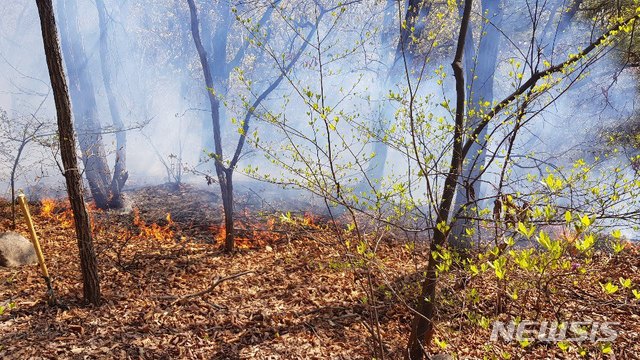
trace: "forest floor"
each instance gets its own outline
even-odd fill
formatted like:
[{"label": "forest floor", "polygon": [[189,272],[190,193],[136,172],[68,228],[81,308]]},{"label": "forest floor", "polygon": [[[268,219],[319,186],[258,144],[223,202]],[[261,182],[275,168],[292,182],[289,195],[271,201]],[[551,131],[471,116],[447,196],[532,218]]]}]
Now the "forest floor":
[{"label": "forest floor", "polygon": [[[370,314],[375,307],[387,359],[401,359],[413,315],[408,306],[414,303],[426,257],[425,246],[410,246],[391,237],[381,243],[371,272],[375,299],[368,298],[367,275],[351,267],[344,248],[319,216],[295,211],[290,217],[261,205],[240,207],[238,251],[228,256],[221,249],[220,209],[213,194],[188,188],[174,189],[163,187],[142,188],[131,194],[135,209],[123,215],[92,210],[96,249],[99,261],[103,303],[98,308],[82,304],[82,286],[71,215],[63,202],[45,201],[31,206],[57,297],[64,307],[49,307],[45,300],[45,287],[37,265],[0,270],[0,359],[92,359],[97,358],[146,359],[371,359],[373,355]],[[477,289],[481,301],[469,301],[469,291],[458,290],[461,276],[455,269],[442,278],[440,289],[441,304],[436,329],[432,353],[444,352],[463,358],[511,358],[515,359],[578,358],[583,350],[586,358],[638,358],[640,351],[640,305],[625,291],[605,296],[599,284],[608,279],[628,278],[640,285],[640,256],[636,247],[631,245],[619,255],[597,254],[585,274],[552,278],[551,293],[521,293],[519,300],[503,299],[504,311],[495,316],[496,286],[488,271],[467,281],[466,289]],[[598,343],[571,344],[563,349],[554,343],[490,342],[490,319],[534,318],[614,321],[619,335],[607,351]],[[0,207],[0,231],[10,227],[10,209],[6,203]],[[215,280],[236,274],[240,276],[223,282],[210,291],[206,291]],[[21,220],[17,230],[26,235],[26,228]]]}]

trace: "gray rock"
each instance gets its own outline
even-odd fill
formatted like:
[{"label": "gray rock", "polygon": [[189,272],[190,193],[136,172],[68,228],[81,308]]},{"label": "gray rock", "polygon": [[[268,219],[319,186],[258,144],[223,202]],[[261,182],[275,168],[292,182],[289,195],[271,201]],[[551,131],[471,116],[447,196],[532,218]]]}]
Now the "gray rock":
[{"label": "gray rock", "polygon": [[37,263],[37,257],[31,241],[30,241],[21,235],[15,232],[6,232],[4,233],[0,233],[0,266],[5,267],[14,267]]}]

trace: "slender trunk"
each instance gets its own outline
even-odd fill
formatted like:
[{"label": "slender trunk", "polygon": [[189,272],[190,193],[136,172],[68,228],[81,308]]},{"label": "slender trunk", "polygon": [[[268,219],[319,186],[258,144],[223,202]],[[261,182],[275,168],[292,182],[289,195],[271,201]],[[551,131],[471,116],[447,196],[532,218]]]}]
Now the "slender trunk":
[{"label": "slender trunk", "polygon": [[[497,60],[500,41],[500,33],[498,28],[503,18],[502,0],[482,0],[482,7],[483,13],[490,23],[483,23],[477,56],[471,52],[474,46],[465,46],[465,63],[469,64],[472,60],[474,68],[470,77],[471,87],[469,97],[471,106],[476,114],[488,111],[488,107],[481,105],[486,102],[492,103],[494,99],[494,77],[497,66]],[[468,152],[464,156],[461,175],[458,184],[453,214],[462,217],[456,221],[453,221],[450,242],[456,249],[462,252],[467,252],[470,247],[472,240],[465,232],[467,228],[475,226],[470,217],[477,213],[474,208],[480,206],[479,200],[483,197],[481,176],[486,159],[486,142],[487,128],[483,129]],[[468,118],[465,127],[466,135],[478,126],[483,117],[479,115]]]},{"label": "slender trunk", "polygon": [[225,169],[225,182],[220,183],[225,219],[225,251],[230,252],[234,251],[235,230],[234,226],[233,191],[233,183],[232,181],[233,169]]},{"label": "slender trunk", "polygon": [[[445,182],[437,215],[437,224],[447,225],[453,201],[456,186],[456,182],[459,177],[462,159],[462,151],[466,93],[465,86],[464,70],[462,61],[466,36],[469,25],[472,6],[472,0],[466,0],[458,38],[456,53],[452,66],[456,82],[456,107],[455,126],[453,142],[453,147],[449,169]],[[445,226],[440,225],[436,228],[430,247],[426,276],[423,282],[421,294],[418,300],[418,309],[413,322],[407,350],[406,358],[411,360],[422,359],[431,341],[434,327],[433,323],[436,304],[437,266],[438,261],[434,258],[434,254],[445,244],[448,233]]]},{"label": "slender trunk", "polygon": [[[389,120],[394,118],[395,112],[390,101],[385,98],[393,87],[397,79],[405,76],[404,72],[404,60],[408,63],[409,67],[413,68],[414,63],[419,56],[419,43],[412,40],[421,37],[426,26],[424,22],[430,13],[432,4],[422,0],[409,0],[404,16],[405,26],[400,26],[400,35],[395,50],[388,54],[389,49],[393,48],[393,36],[388,32],[383,32],[381,36],[381,59],[388,64],[387,73],[381,82],[379,95],[381,99],[380,114],[374,129],[379,138],[383,138],[389,129]],[[375,156],[368,164],[366,174],[369,181],[362,181],[356,188],[356,194],[369,190],[369,182],[378,187],[385,171],[388,147],[384,141],[375,141],[372,150]],[[395,7],[397,3],[393,0],[388,0],[384,18],[384,24],[386,28],[393,28],[400,15],[396,15]]]},{"label": "slender trunk", "polygon": [[[213,29],[210,21],[202,21],[198,20],[198,26],[202,26],[202,30],[199,34],[201,46],[205,52],[205,59],[210,66],[208,67],[211,77],[211,86],[207,85],[215,94],[226,94],[228,90],[230,69],[228,68],[227,53],[228,38],[231,24],[231,8],[228,1],[220,1],[215,4],[212,2],[200,2],[203,8],[202,13],[215,12],[221,18]],[[212,123],[205,118],[204,128],[202,134],[202,143],[204,148],[209,151],[215,148],[215,140],[210,135],[216,130],[212,127]],[[217,109],[219,119],[226,119],[226,109],[223,103],[218,102]],[[220,131],[224,131],[224,122],[218,121]],[[218,95],[214,95],[217,99]]]},{"label": "slender trunk", "polygon": [[111,172],[108,165],[101,132],[102,128],[99,120],[94,86],[88,68],[88,60],[83,47],[79,26],[76,0],[59,0],[62,44],[69,81],[69,88],[71,96],[75,103],[74,109],[75,123],[84,166],[84,171],[96,206],[103,209],[109,208],[111,180]]},{"label": "slender trunk", "polygon": [[93,245],[93,241],[89,219],[86,209],[82,189],[82,180],[77,161],[75,134],[73,128],[70,99],[63,66],[54,13],[53,9],[52,0],[36,0],[39,13],[44,47],[56,108],[60,148],[68,194],[74,216],[75,227],[79,250],[83,284],[84,300],[94,305],[98,305],[100,300],[100,289],[96,257]]},{"label": "slender trunk", "polygon": [[[542,35],[543,41],[542,48],[543,46],[543,55],[553,63],[556,47],[567,35],[566,31],[577,13],[584,0],[570,0],[569,3],[558,4],[558,9],[554,9],[554,16],[549,19]],[[560,18],[554,30],[555,21],[553,21],[557,12],[560,12]]]},{"label": "slender trunk", "polygon": [[[385,71],[384,64],[388,66],[386,70],[387,75],[380,82],[380,88],[378,96],[382,102],[379,108],[379,116],[376,128],[372,129],[381,139],[384,135],[387,126],[384,121],[393,117],[393,112],[390,105],[387,100],[388,92],[392,85],[392,75],[394,66],[397,59],[397,47],[394,57],[393,44],[393,29],[396,23],[397,16],[396,5],[396,0],[387,0],[386,7],[383,19],[383,28],[381,36],[381,43],[379,56],[383,64],[380,71]],[[356,188],[356,194],[372,192],[368,183],[376,184],[376,180],[382,179],[384,172],[388,149],[386,144],[382,141],[375,141],[372,146],[372,150],[375,155],[367,164],[366,175],[369,181],[365,179],[358,184]],[[402,40],[399,40],[398,45],[402,44]]]},{"label": "slender trunk", "polygon": [[[233,250],[234,235],[233,218],[232,175],[233,168],[226,168],[223,164],[223,154],[221,140],[220,113],[220,101],[216,95],[210,91],[207,92],[210,104],[213,136],[215,152],[213,156],[215,163],[215,169],[221,189],[221,195],[223,198],[223,205],[225,217],[226,234],[225,241],[225,249],[229,251]],[[208,58],[207,52],[203,46],[200,35],[198,15],[194,0],[187,0],[190,9],[191,25],[191,32],[200,60],[207,89],[214,89],[212,73]]]},{"label": "slender trunk", "polygon": [[100,56],[101,70],[103,77],[103,81],[113,124],[116,131],[116,158],[110,188],[109,208],[120,208],[124,207],[122,190],[128,177],[128,173],[126,169],[126,147],[127,141],[126,134],[115,94],[112,88],[112,82],[111,69],[109,65],[108,33],[106,8],[103,0],[96,0],[96,6],[98,11],[98,15],[100,32]]}]

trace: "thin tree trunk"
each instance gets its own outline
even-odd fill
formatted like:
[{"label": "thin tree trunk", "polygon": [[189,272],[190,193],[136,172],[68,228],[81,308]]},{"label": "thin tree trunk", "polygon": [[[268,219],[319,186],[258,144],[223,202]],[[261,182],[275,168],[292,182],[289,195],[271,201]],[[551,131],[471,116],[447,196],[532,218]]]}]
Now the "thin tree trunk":
[{"label": "thin tree trunk", "polygon": [[437,224],[442,224],[434,230],[434,237],[431,242],[426,276],[423,282],[421,294],[418,300],[418,312],[414,319],[407,349],[406,358],[413,360],[424,358],[425,351],[431,341],[434,327],[433,323],[436,304],[436,292],[437,278],[436,271],[437,261],[434,257],[434,253],[444,245],[448,234],[446,227],[451,209],[456,187],[456,182],[459,176],[461,167],[466,94],[463,62],[462,64],[466,35],[468,30],[472,5],[472,0],[466,0],[458,38],[456,53],[452,66],[456,82],[456,111],[453,147],[449,169],[445,182],[437,215]]},{"label": "thin tree trunk", "polygon": [[[187,0],[189,6],[191,19],[190,28],[202,68],[207,89],[216,89],[207,93],[210,104],[212,124],[215,168],[221,192],[225,217],[225,250],[229,252],[233,251],[235,234],[234,221],[233,184],[233,173],[241,155],[246,139],[246,135],[249,131],[249,125],[254,111],[269,94],[276,89],[300,57],[309,43],[312,34],[316,31],[315,26],[310,32],[298,51],[287,65],[281,68],[282,74],[267,87],[255,100],[250,108],[246,112],[240,136],[230,161],[225,165],[222,148],[221,138],[222,126],[221,120],[224,116],[224,109],[216,93],[227,93],[230,69],[240,65],[245,54],[248,44],[244,43],[236,53],[232,60],[227,61],[227,44],[231,23],[231,8],[227,2],[219,2],[217,10],[222,19],[216,28],[213,38],[208,36],[211,30],[207,23],[202,24],[205,35],[204,39],[210,47],[210,56],[205,48],[200,33],[200,23],[194,0]],[[269,19],[280,0],[276,0],[264,13],[258,22],[259,26],[264,26]]]},{"label": "thin tree trunk", "polygon": [[[229,252],[233,250],[234,241],[233,210],[233,198],[231,192],[233,191],[231,177],[231,173],[234,169],[226,169],[222,163],[223,159],[223,154],[221,142],[220,111],[220,101],[214,93],[207,91],[210,104],[215,153],[213,154],[215,165],[215,169],[223,199],[223,205],[225,217],[225,250]],[[187,0],[190,9],[191,23],[191,32],[198,53],[204,76],[207,89],[213,89],[214,86],[211,69],[206,51],[203,46],[200,36],[199,23],[196,6],[193,0]]]},{"label": "thin tree trunk", "polygon": [[75,117],[75,124],[84,165],[84,169],[94,201],[99,208],[105,209],[109,208],[111,181],[111,173],[107,160],[102,137],[102,129],[98,115],[97,105],[95,95],[95,88],[88,70],[88,59],[84,51],[78,23],[79,19],[76,0],[59,0],[60,12],[62,47],[69,78],[69,88],[71,96],[75,103],[74,111]]},{"label": "thin tree trunk", "polygon": [[225,251],[230,252],[234,250],[235,231],[234,222],[234,211],[233,188],[232,176],[233,174],[233,169],[225,169],[226,177],[225,175],[226,183],[221,185],[221,189],[225,219]]},{"label": "thin tree trunk", "polygon": [[[404,16],[405,26],[400,26],[400,35],[394,51],[389,55],[382,53],[380,57],[388,63],[387,73],[381,82],[379,95],[382,101],[379,117],[374,130],[382,139],[389,129],[389,120],[394,119],[395,113],[391,102],[384,98],[393,87],[398,77],[404,77],[404,60],[410,68],[414,68],[414,63],[419,56],[419,43],[414,43],[413,38],[420,38],[427,26],[423,23],[431,12],[431,2],[424,0],[409,0]],[[367,181],[362,181],[356,188],[356,193],[370,192],[369,182],[376,188],[380,186],[380,181],[384,174],[388,152],[388,145],[383,141],[374,141],[372,148],[375,157],[369,161],[366,171]],[[397,1],[388,0],[384,18],[384,27],[393,28],[398,24],[393,23],[401,16],[397,14],[395,6],[399,6]],[[393,48],[393,36],[388,32],[383,32],[381,38],[381,47],[383,52]]]},{"label": "thin tree trunk", "polygon": [[[468,96],[471,106],[478,115],[481,110],[488,111],[487,107],[480,105],[486,102],[492,103],[494,99],[494,76],[496,71],[500,40],[500,32],[497,28],[502,21],[503,13],[502,0],[482,0],[482,13],[490,22],[483,22],[477,56],[471,52],[474,46],[465,46],[465,64],[473,63],[472,76],[468,78],[472,85]],[[472,239],[466,235],[465,229],[475,226],[473,221],[469,219],[477,212],[472,209],[480,205],[479,200],[483,197],[481,176],[486,159],[486,139],[487,129],[485,128],[466,155],[464,160],[456,194],[455,207],[452,215],[458,215],[462,217],[456,221],[452,221],[453,225],[449,242],[458,250],[466,253],[470,247]],[[465,127],[466,133],[476,128],[482,120],[482,116],[474,116],[466,121]],[[474,59],[470,59],[473,55]]]},{"label": "thin tree trunk", "polygon": [[96,6],[98,11],[98,15],[100,32],[100,52],[101,68],[105,90],[113,124],[116,131],[116,158],[110,188],[109,208],[120,208],[124,207],[122,190],[128,177],[128,173],[126,169],[127,138],[117,101],[112,86],[111,69],[108,61],[109,57],[108,42],[107,19],[106,8],[103,0],[96,0]]},{"label": "thin tree trunk", "polygon": [[[211,88],[217,94],[226,94],[228,90],[230,70],[227,60],[227,52],[228,38],[231,25],[231,8],[228,1],[208,2],[200,2],[203,9],[201,13],[214,12],[221,18],[213,29],[210,21],[202,21],[198,20],[198,26],[202,26],[202,32],[199,31],[201,45],[205,52],[211,76]],[[204,124],[203,138],[202,143],[204,148],[208,150],[215,149],[215,140],[210,136],[214,130],[210,121]],[[223,103],[219,102],[217,111],[219,119],[226,119],[226,110]],[[225,125],[223,121],[218,122],[221,132],[225,130]]]},{"label": "thin tree trunk", "polygon": [[23,141],[19,147],[13,164],[10,179],[11,194],[12,204],[12,229],[15,230],[16,228],[16,205],[15,184],[15,180],[17,168],[23,151],[25,147],[28,143],[28,141]]},{"label": "thin tree trunk", "polygon": [[40,18],[44,47],[56,108],[60,148],[68,194],[73,212],[78,245],[80,254],[80,260],[83,282],[84,300],[94,305],[98,305],[100,300],[100,288],[97,263],[89,219],[85,206],[82,188],[82,180],[77,161],[75,134],[73,128],[70,98],[63,67],[52,0],[36,0]]}]

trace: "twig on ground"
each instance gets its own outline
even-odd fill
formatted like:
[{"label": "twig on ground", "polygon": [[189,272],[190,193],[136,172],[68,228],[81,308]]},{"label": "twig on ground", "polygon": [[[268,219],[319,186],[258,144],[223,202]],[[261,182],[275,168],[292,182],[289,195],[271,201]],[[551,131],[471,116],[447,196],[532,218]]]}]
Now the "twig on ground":
[{"label": "twig on ground", "polygon": [[165,297],[162,299],[175,299],[170,305],[172,306],[181,303],[186,300],[204,295],[209,293],[216,289],[219,285],[226,281],[238,278],[247,274],[254,273],[254,271],[245,271],[227,276],[222,278],[218,277],[214,280],[211,286],[201,291],[194,293],[185,295],[177,298],[173,296],[169,297]]}]

